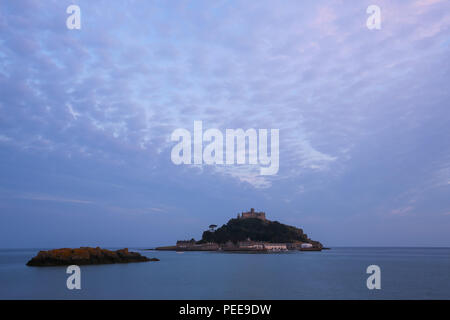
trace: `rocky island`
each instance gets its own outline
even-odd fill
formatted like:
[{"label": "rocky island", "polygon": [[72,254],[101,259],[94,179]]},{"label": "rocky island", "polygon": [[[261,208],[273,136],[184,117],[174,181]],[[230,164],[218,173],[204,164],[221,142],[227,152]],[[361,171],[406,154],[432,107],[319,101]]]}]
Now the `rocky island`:
[{"label": "rocky island", "polygon": [[26,264],[29,266],[53,266],[76,265],[114,264],[115,263],[145,262],[150,261],[160,261],[155,258],[150,259],[136,252],[131,252],[126,248],[114,251],[98,248],[82,247],[77,249],[65,248],[45,251],[41,251]]},{"label": "rocky island", "polygon": [[177,241],[175,246],[156,247],[155,250],[196,251],[240,251],[263,252],[275,252],[292,250],[309,251],[320,251],[324,248],[320,242],[312,240],[304,233],[302,229],[266,219],[265,212],[256,212],[253,208],[248,212],[243,212],[234,219],[230,219],[229,222],[216,230],[217,225],[210,225],[208,230],[203,232],[202,239],[198,241],[194,239]]}]

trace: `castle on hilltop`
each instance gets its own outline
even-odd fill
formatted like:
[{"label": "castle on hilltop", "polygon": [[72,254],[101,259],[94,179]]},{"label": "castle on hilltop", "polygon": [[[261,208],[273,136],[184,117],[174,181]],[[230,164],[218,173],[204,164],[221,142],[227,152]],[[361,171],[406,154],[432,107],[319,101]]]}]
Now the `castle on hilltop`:
[{"label": "castle on hilltop", "polygon": [[250,208],[252,209],[248,212],[243,212],[236,217],[239,219],[256,218],[263,220],[264,221],[266,220],[265,213],[266,212],[255,212],[254,208]]}]

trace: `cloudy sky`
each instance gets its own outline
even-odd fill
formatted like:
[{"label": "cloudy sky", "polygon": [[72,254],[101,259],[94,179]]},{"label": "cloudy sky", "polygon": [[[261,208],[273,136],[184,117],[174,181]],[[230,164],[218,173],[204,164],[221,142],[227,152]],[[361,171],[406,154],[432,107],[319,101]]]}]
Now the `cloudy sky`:
[{"label": "cloudy sky", "polygon": [[[220,225],[250,207],[265,211],[269,219],[302,227],[309,236],[330,246],[450,246],[450,2],[437,0],[396,1],[313,1],[161,0],[151,1],[1,0],[0,5],[0,247],[56,247],[89,245],[142,247],[174,243],[177,239],[198,238],[210,223]],[[280,168],[277,176],[259,176],[259,166],[175,166],[171,160],[171,133],[179,127],[193,131],[193,120],[202,120],[204,129],[275,128],[280,130]],[[68,30],[66,8],[73,3],[81,8],[81,30]],[[368,30],[366,8],[373,3],[381,8],[381,30]]]}]

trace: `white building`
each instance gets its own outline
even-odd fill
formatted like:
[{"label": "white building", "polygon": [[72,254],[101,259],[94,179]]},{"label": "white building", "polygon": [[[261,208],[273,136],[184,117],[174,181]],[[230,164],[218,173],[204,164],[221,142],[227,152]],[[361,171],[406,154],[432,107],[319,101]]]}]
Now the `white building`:
[{"label": "white building", "polygon": [[249,241],[245,241],[239,242],[239,248],[241,249],[258,250],[262,250],[264,249],[264,245],[263,244],[259,242],[255,242],[248,240]]},{"label": "white building", "polygon": [[286,251],[288,250],[286,244],[282,243],[265,243],[264,245],[264,249],[270,251]]}]

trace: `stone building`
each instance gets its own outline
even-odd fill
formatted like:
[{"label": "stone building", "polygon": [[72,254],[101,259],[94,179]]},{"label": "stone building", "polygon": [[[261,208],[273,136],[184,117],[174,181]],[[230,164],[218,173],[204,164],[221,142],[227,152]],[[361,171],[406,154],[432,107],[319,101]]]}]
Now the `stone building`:
[{"label": "stone building", "polygon": [[181,251],[216,251],[219,249],[219,245],[216,243],[210,243],[212,242],[206,243],[202,243],[200,244],[195,242],[195,240],[185,241],[179,240],[181,241],[177,241],[176,246],[176,250]]},{"label": "stone building", "polygon": [[246,241],[242,241],[238,243],[238,247],[241,249],[254,250],[263,250],[264,248],[264,243],[260,242],[250,241],[252,240],[248,240]]},{"label": "stone building", "polygon": [[255,212],[255,210],[254,208],[250,208],[252,209],[248,212],[243,212],[240,214],[238,214],[237,218],[240,219],[253,218],[257,218],[262,220],[266,220],[265,213],[266,212]]}]

